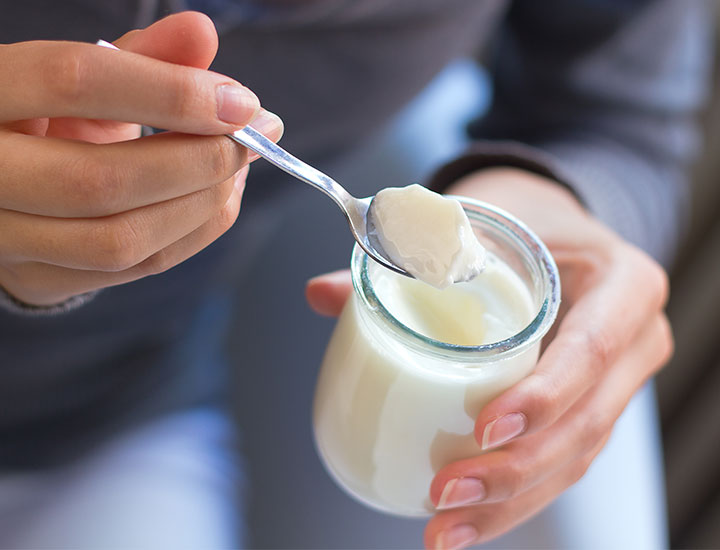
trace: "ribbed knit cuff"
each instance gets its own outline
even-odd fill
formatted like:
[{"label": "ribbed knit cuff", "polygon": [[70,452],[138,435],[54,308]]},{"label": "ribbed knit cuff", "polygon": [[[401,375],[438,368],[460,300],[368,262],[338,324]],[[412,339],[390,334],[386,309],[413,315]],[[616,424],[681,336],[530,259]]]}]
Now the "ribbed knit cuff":
[{"label": "ribbed knit cuff", "polygon": [[72,297],[60,303],[46,306],[41,306],[24,303],[7,292],[4,288],[0,287],[0,308],[13,313],[28,316],[51,316],[66,313],[75,309],[92,300],[100,291],[92,291]]},{"label": "ribbed knit cuff", "polygon": [[570,182],[570,178],[562,170],[551,156],[536,148],[518,142],[508,141],[479,141],[473,143],[464,154],[441,167],[431,177],[427,187],[438,192],[443,192],[451,185],[465,176],[477,171],[488,168],[505,167],[519,168],[550,179],[567,188],[576,196],[581,203],[586,204],[584,199]]}]

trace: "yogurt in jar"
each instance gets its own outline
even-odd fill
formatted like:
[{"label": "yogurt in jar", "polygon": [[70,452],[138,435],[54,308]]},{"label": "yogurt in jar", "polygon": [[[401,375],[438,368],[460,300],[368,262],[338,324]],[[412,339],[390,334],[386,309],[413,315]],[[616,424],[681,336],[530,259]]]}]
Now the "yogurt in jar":
[{"label": "yogurt in jar", "polygon": [[470,281],[440,290],[396,274],[372,262],[356,247],[351,265],[355,290],[339,319],[325,355],[319,376],[314,407],[314,426],[317,449],[328,471],[344,489],[367,505],[389,513],[408,516],[426,516],[434,511],[428,496],[431,481],[438,470],[450,462],[478,455],[481,451],[473,435],[475,418],[487,403],[531,372],[537,360],[541,339],[556,316],[559,297],[557,270],[546,248],[520,223],[487,205],[464,200],[473,228],[489,250],[484,271]]}]

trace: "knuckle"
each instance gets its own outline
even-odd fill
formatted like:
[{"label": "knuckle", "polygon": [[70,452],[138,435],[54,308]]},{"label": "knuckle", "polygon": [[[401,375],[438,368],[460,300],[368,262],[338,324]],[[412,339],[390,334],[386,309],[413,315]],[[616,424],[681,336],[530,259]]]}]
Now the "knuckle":
[{"label": "knuckle", "polygon": [[598,443],[604,439],[609,433],[612,428],[613,422],[606,415],[598,413],[587,416],[581,424],[578,437],[578,448],[583,454],[587,454],[592,450],[597,447]]},{"label": "knuckle", "polygon": [[141,262],[140,267],[144,276],[160,274],[168,270],[176,265],[176,261],[173,261],[173,256],[166,249],[162,249]]},{"label": "knuckle", "polygon": [[669,297],[670,287],[669,278],[665,270],[656,262],[649,257],[645,257],[642,271],[645,284],[652,294],[654,298],[654,304],[657,309],[663,308]]},{"label": "knuckle", "polygon": [[132,224],[125,220],[114,220],[110,222],[100,223],[91,231],[90,239],[92,253],[92,267],[101,271],[115,272],[129,269],[141,261],[140,246],[139,240]]},{"label": "knuckle", "polygon": [[537,373],[533,376],[527,397],[526,415],[529,417],[528,422],[534,429],[551,423],[557,415],[558,404],[562,402],[559,389],[551,377],[544,373]]},{"label": "knuckle", "polygon": [[614,348],[611,337],[603,329],[595,328],[596,329],[576,333],[574,337],[575,341],[579,344],[579,348],[587,351],[589,370],[594,378],[599,377],[613,358]]},{"label": "knuckle", "polygon": [[507,463],[506,468],[506,473],[504,482],[505,498],[510,499],[514,498],[524,491],[527,487],[531,476],[530,470],[526,461],[516,460],[512,460]]},{"label": "knuckle", "polygon": [[120,195],[122,179],[119,173],[110,165],[91,155],[76,160],[69,170],[68,183],[69,200],[81,210],[81,214],[90,216],[105,215],[119,211]]},{"label": "knuckle", "polygon": [[182,71],[176,74],[166,92],[166,104],[169,113],[182,120],[193,119],[204,112],[202,103],[199,99],[199,85],[195,78]]},{"label": "knuckle", "polygon": [[215,215],[221,211],[226,205],[231,196],[234,186],[232,180],[227,180],[222,183],[216,185],[208,190],[210,194],[208,198],[210,208]]},{"label": "knuckle", "polygon": [[625,259],[629,260],[628,266],[632,270],[634,283],[638,288],[642,288],[651,297],[652,303],[652,307],[658,310],[662,309],[669,298],[670,290],[669,276],[661,265],[645,252],[630,245],[626,245],[625,249],[626,253]]},{"label": "knuckle", "polygon": [[231,141],[225,138],[210,137],[206,141],[210,144],[211,150],[208,155],[203,155],[204,160],[207,164],[211,181],[220,182],[229,178],[242,167],[242,148],[238,147]]},{"label": "knuckle", "polygon": [[218,215],[216,221],[219,230],[222,234],[229,229],[235,222],[239,214],[240,206],[239,202],[231,199],[223,206]]},{"label": "knuckle", "polygon": [[42,74],[49,89],[54,96],[54,100],[64,104],[75,104],[80,103],[87,92],[88,76],[88,60],[85,48],[81,48],[75,45],[69,45],[61,51],[47,56],[43,60]]},{"label": "knuckle", "polygon": [[573,485],[579,481],[587,472],[589,468],[593,461],[594,456],[590,455],[586,455],[581,458],[575,461],[569,468],[569,479],[570,485]]},{"label": "knuckle", "polygon": [[660,314],[657,320],[659,345],[657,346],[659,355],[658,366],[657,364],[658,370],[670,360],[673,355],[675,347],[671,326],[666,315]]},{"label": "knuckle", "polygon": [[595,360],[595,364],[598,368],[602,369],[608,365],[612,357],[612,345],[609,338],[605,332],[601,330],[597,330],[587,335],[587,346],[591,355]]},{"label": "knuckle", "polygon": [[663,268],[657,264],[654,265],[655,281],[657,291],[659,306],[659,308],[664,308],[670,296],[670,281],[668,273]]}]

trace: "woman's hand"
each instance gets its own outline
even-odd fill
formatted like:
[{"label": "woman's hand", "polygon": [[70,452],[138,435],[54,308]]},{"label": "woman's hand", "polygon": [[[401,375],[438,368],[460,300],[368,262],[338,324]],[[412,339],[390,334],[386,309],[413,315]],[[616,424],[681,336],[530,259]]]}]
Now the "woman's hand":
[{"label": "woman's hand", "polygon": [[[517,169],[501,168],[476,173],[458,182],[447,192],[479,199],[500,206],[528,224],[547,244],[559,266],[563,291],[561,315],[534,372],[487,405],[476,420],[475,435],[478,444],[489,452],[444,466],[436,475],[429,493],[439,512],[429,521],[424,535],[427,548],[460,548],[494,539],[540,511],[572,484],[581,478],[610,435],[613,425],[634,393],[668,360],[673,348],[671,334],[663,309],[669,291],[666,275],[658,264],[586,213],[571,193],[557,184]],[[336,314],[350,289],[348,275],[337,273],[310,281],[307,290],[308,301],[320,313]]]},{"label": "woman's hand", "polygon": [[[199,13],[183,13],[167,18],[141,31],[132,31],[115,42],[122,52],[87,44],[67,42],[29,42],[0,46],[0,213],[0,285],[19,300],[34,305],[52,305],[77,294],[122,283],[169,269],[207,246],[231,226],[238,215],[248,159],[245,150],[221,135],[250,123],[276,141],[282,133],[282,122],[273,114],[262,111],[255,95],[232,79],[206,70],[217,51],[217,36],[210,20]],[[140,124],[174,130],[140,139]]]}]

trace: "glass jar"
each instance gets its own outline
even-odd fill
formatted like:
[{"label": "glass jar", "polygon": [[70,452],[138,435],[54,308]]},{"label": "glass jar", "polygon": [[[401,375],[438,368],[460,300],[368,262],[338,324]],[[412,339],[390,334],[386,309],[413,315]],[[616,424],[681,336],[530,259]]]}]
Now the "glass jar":
[{"label": "glass jar", "polygon": [[479,240],[490,254],[512,269],[529,293],[536,314],[525,328],[507,339],[478,346],[456,345],[428,338],[400,322],[381,301],[373,285],[389,271],[370,260],[357,245],[352,253],[351,270],[354,289],[335,327],[319,375],[314,404],[314,430],[316,446],[326,469],[342,488],[365,504],[384,512],[404,516],[427,516],[434,510],[428,496],[430,484],[436,472],[450,462],[478,455],[482,451],[474,437],[474,422],[481,409],[491,400],[529,374],[536,364],[542,339],[556,318],[560,300],[560,283],[556,265],[545,245],[526,226],[510,215],[490,205],[455,196],[460,201]]}]

